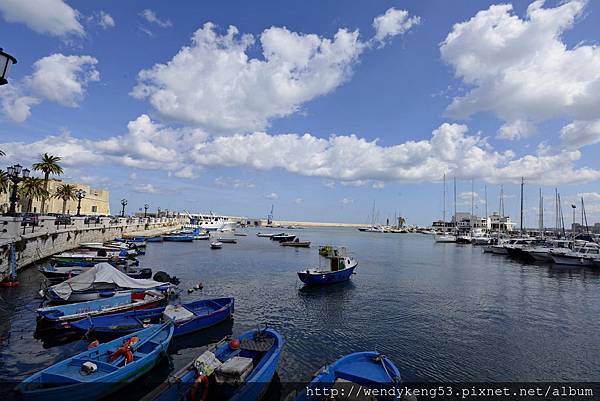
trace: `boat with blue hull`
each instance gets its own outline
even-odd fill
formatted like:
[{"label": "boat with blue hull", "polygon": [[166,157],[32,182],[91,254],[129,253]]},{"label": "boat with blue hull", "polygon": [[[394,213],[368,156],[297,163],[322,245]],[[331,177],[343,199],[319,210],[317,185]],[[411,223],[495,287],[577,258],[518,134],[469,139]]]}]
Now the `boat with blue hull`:
[{"label": "boat with blue hull", "polygon": [[376,399],[381,401],[385,400],[390,401],[399,399],[398,395],[401,388],[401,376],[399,370],[390,359],[376,352],[357,352],[343,357],[331,364],[321,368],[312,381],[295,397],[293,401],[318,401],[330,399],[323,395],[333,393],[350,395],[350,393],[366,390],[364,394],[351,393],[358,399],[371,399],[366,392],[371,389],[378,391],[379,395]]},{"label": "boat with blue hull", "polygon": [[162,293],[154,291],[146,291],[142,292],[131,292],[107,298],[85,302],[67,304],[45,307],[37,309],[37,315],[38,325],[42,327],[59,329],[64,328],[69,328],[71,323],[77,320],[109,314],[120,313],[148,308],[155,309],[162,303],[166,301],[166,297]]},{"label": "boat with blue hull", "polygon": [[193,242],[194,240],[194,236],[192,235],[166,235],[162,237],[164,242]]},{"label": "boat with blue hull", "polygon": [[170,291],[173,286],[169,283],[165,283],[147,279],[135,279],[120,271],[114,267],[107,263],[100,263],[88,269],[84,272],[69,279],[63,282],[52,286],[40,291],[41,295],[52,302],[65,303],[83,302],[113,297],[117,295],[131,293],[132,291],[155,290],[165,293]]},{"label": "boat with blue hull", "polygon": [[265,393],[277,369],[284,342],[283,337],[275,330],[266,328],[246,332],[237,338],[228,342],[223,341],[211,350],[206,351],[193,361],[169,378],[140,401],[175,401],[186,400],[190,397],[197,399],[214,399],[234,401],[259,401]]},{"label": "boat with blue hull", "polygon": [[309,268],[297,273],[300,280],[306,285],[322,285],[338,283],[348,280],[354,272],[358,264],[358,263],[354,258],[347,256],[346,252],[344,248],[339,249],[335,248],[328,254],[326,256],[329,266],[328,270],[321,268]]},{"label": "boat with blue hull", "polygon": [[57,400],[80,401],[94,401],[107,396],[148,372],[166,352],[172,339],[174,329],[172,321],[161,325],[157,325],[98,346],[55,364],[27,378],[15,388],[24,401],[40,401]]},{"label": "boat with blue hull", "polygon": [[173,320],[175,325],[174,336],[180,336],[208,328],[222,322],[230,317],[234,310],[234,298],[226,297],[212,299],[200,300],[180,305],[171,305],[164,307],[131,311],[115,314],[87,318],[71,323],[71,328],[94,337],[114,337],[132,333],[153,324],[159,324],[166,320]]}]

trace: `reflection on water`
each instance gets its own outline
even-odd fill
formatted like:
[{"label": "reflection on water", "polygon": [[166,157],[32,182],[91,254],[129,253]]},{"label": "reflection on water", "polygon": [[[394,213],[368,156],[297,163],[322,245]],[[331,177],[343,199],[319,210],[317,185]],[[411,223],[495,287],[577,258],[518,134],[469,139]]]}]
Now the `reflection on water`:
[{"label": "reflection on water", "polygon": [[[174,341],[169,369],[178,369],[203,350],[205,345],[219,340],[230,333],[237,334],[263,323],[280,331],[286,340],[279,371],[281,382],[306,381],[322,365],[348,353],[360,350],[378,350],[395,360],[407,380],[505,381],[518,380],[574,380],[599,381],[600,345],[597,334],[600,330],[600,272],[592,269],[568,269],[536,264],[523,264],[502,256],[485,254],[477,247],[433,243],[432,238],[423,235],[366,233],[348,229],[307,229],[295,231],[301,238],[312,241],[313,249],[284,248],[266,238],[257,238],[253,229],[236,244],[227,244],[219,251],[210,250],[207,242],[181,243],[149,243],[146,255],[140,258],[143,266],[164,270],[181,278],[182,301],[189,301],[197,297],[236,296],[235,319],[199,335],[188,336]],[[3,300],[0,319],[0,379],[18,379],[85,348],[85,342],[78,340],[62,345],[33,338],[40,276],[36,269],[30,268],[20,274],[21,288],[0,290]],[[320,264],[316,245],[329,243],[344,246],[359,260],[359,267],[350,282],[319,288],[303,288],[296,275],[296,271]],[[194,287],[201,280],[205,289],[189,294],[184,290]]]}]

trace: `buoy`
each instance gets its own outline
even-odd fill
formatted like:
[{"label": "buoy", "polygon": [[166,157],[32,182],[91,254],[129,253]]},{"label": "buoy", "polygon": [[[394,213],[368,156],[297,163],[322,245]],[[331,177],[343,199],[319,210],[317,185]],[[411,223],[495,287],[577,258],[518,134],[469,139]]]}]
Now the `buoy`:
[{"label": "buoy", "polygon": [[229,347],[234,350],[239,349],[240,347],[240,341],[237,339],[232,339],[229,343]]}]

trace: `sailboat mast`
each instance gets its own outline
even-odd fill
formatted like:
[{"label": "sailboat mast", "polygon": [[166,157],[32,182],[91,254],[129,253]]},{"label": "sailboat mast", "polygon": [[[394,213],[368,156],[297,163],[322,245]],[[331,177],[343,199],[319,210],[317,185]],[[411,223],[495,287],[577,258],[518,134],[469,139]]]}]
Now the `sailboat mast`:
[{"label": "sailboat mast", "polygon": [[523,233],[523,194],[524,182],[524,178],[522,177],[521,185],[520,208],[520,228],[521,236]]},{"label": "sailboat mast", "polygon": [[558,199],[558,191],[556,187],[555,190],[555,221],[556,235],[557,239],[559,235],[559,218]]},{"label": "sailboat mast", "polygon": [[457,220],[456,216],[457,210],[457,206],[456,187],[456,176],[454,176],[453,184],[453,188],[454,194],[453,192],[454,202],[454,231],[458,230],[457,229]]},{"label": "sailboat mast", "polygon": [[471,183],[471,216],[470,220],[471,224],[470,223],[471,237],[473,233],[474,217],[474,181],[472,178]]},{"label": "sailboat mast", "polygon": [[445,232],[446,216],[446,176],[444,173],[443,178],[443,214],[444,230]]},{"label": "sailboat mast", "polygon": [[539,194],[539,228],[542,239],[544,236],[544,229],[543,210],[544,206],[543,205],[543,201],[542,190],[540,187]]}]

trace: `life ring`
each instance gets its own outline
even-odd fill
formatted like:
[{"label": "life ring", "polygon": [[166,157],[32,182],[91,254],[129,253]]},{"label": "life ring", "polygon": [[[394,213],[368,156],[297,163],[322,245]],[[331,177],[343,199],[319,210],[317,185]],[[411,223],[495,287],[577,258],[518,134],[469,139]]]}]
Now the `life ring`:
[{"label": "life ring", "polygon": [[122,346],[117,349],[114,353],[109,356],[109,361],[111,362],[117,359],[121,355],[125,355],[125,365],[131,363],[133,360],[133,353],[130,348],[139,341],[139,337],[134,336],[124,342]]},{"label": "life ring", "polygon": [[204,384],[204,388],[203,391],[202,396],[199,401],[206,401],[207,397],[208,397],[209,381],[208,376],[203,375],[199,375],[196,379],[190,391],[189,396],[189,400],[192,401],[197,401],[197,398],[196,398],[199,385],[202,383]]}]

